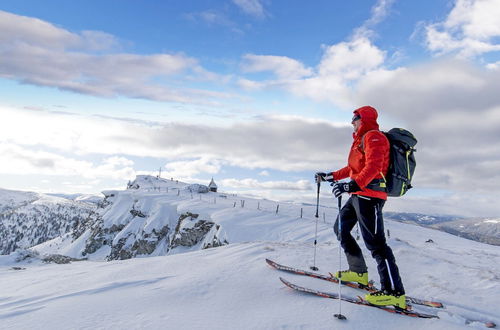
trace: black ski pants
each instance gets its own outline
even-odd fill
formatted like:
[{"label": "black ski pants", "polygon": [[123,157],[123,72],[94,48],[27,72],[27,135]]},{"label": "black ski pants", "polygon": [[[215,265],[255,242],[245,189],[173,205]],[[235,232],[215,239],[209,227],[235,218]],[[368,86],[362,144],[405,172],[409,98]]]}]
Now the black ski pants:
[{"label": "black ski pants", "polygon": [[[356,195],[352,195],[340,211],[334,226],[334,230],[346,255],[350,270],[355,272],[362,273],[367,272],[367,267],[360,248],[356,241],[351,234],[351,231],[358,221],[363,239],[367,248],[371,253],[373,257],[376,261],[382,290],[392,291],[404,294],[405,292],[393,252],[386,242],[382,211],[385,201],[377,198]],[[339,221],[341,221],[341,232],[339,236]]]}]

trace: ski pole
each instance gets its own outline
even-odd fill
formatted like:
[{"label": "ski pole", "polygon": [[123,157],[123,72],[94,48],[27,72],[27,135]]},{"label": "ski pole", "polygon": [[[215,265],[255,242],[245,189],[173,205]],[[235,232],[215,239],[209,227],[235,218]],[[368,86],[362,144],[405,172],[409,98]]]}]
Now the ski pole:
[{"label": "ski pole", "polygon": [[338,283],[339,301],[339,310],[338,314],[334,314],[334,318],[335,317],[340,320],[346,320],[346,318],[341,312],[341,303],[342,299],[341,292],[341,278],[340,274],[341,268],[341,239],[342,235],[341,232],[342,226],[341,215],[341,211],[340,213],[341,208],[342,196],[338,196],[338,211],[339,209],[338,218],[338,229],[339,251],[339,279]]},{"label": "ski pole", "polygon": [[317,180],[317,197],[316,212],[315,216],[316,220],[315,229],[314,251],[313,267],[312,265],[310,268],[312,270],[317,271],[319,270],[318,267],[317,268],[315,264],[316,260],[316,256],[317,236],[318,222],[319,214],[318,216],[319,206],[320,184],[321,184],[320,181],[319,177],[315,180]]}]

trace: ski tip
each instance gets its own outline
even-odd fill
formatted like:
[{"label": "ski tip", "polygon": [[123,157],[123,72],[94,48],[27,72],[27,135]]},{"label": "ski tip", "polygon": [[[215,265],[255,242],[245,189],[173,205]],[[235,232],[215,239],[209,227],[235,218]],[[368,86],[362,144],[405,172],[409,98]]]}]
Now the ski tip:
[{"label": "ski tip", "polygon": [[440,308],[444,308],[444,305],[442,303],[436,302],[429,302],[425,305],[431,306],[429,307]]},{"label": "ski tip", "polygon": [[288,287],[294,288],[293,287],[295,286],[292,283],[281,277],[279,277],[280,281]]},{"label": "ski tip", "polygon": [[496,324],[493,322],[486,322],[485,325],[487,328],[496,328]]}]

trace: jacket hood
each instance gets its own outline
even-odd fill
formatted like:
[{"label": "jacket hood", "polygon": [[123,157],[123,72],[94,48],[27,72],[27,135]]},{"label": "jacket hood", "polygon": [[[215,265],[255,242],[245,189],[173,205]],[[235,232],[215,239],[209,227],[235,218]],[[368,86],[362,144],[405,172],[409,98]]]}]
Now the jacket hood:
[{"label": "jacket hood", "polygon": [[363,106],[353,111],[354,115],[359,115],[361,118],[361,124],[357,132],[354,133],[354,137],[361,136],[361,137],[367,132],[371,130],[379,130],[379,126],[377,122],[378,114],[376,109],[370,106]]}]

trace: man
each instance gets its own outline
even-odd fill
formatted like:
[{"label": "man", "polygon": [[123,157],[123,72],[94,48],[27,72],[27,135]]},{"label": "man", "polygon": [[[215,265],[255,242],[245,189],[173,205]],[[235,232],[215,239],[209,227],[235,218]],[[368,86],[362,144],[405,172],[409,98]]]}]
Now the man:
[{"label": "man", "polygon": [[[366,246],[376,261],[382,290],[364,296],[367,301],[376,305],[392,305],[399,308],[406,308],[405,293],[393,252],[386,242],[383,222],[382,209],[387,198],[387,194],[380,186],[381,179],[385,181],[385,177],[389,164],[389,142],[385,135],[379,131],[377,120],[378,115],[376,110],[368,105],[354,111],[352,123],[354,129],[353,140],[348,159],[348,165],[340,170],[328,173],[319,172],[315,174],[317,180],[334,182],[333,187],[333,194],[338,198],[344,193],[350,193],[350,198],[340,211],[334,226],[335,233],[339,237],[350,269],[336,272],[336,276],[344,281],[355,282],[364,285],[368,285],[368,274],[367,267],[360,248],[350,232],[359,220],[361,233]],[[351,181],[338,182],[349,177]],[[341,221],[341,233],[337,232]]]}]

